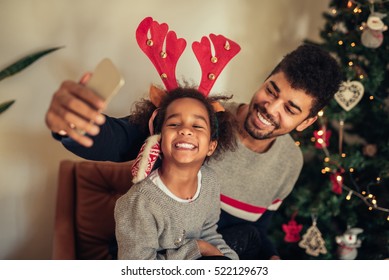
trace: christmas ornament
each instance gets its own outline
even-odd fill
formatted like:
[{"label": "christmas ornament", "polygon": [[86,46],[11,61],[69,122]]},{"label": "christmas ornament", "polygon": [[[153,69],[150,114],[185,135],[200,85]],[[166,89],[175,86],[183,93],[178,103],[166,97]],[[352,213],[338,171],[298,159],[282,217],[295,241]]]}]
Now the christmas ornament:
[{"label": "christmas ornament", "polygon": [[355,81],[346,81],[342,83],[334,97],[337,102],[344,110],[349,111],[357,105],[361,99],[364,93],[364,87],[361,82]]},{"label": "christmas ornament", "polygon": [[312,226],[311,226],[303,236],[301,241],[300,241],[298,245],[302,248],[306,250],[304,251],[309,255],[317,257],[320,253],[325,254],[327,253],[327,250],[325,246],[325,242],[321,235],[321,233],[317,227],[316,224],[316,218],[312,218],[313,220]]},{"label": "christmas ornament", "polygon": [[370,157],[374,157],[376,155],[377,151],[377,145],[373,144],[368,144],[363,147],[363,154],[366,156]]},{"label": "christmas ornament", "polygon": [[294,214],[293,216],[292,214],[291,220],[287,223],[289,224],[284,224],[283,223],[282,228],[286,235],[285,234],[284,241],[290,243],[291,243],[299,241],[301,239],[300,235],[300,231],[301,231],[303,227],[301,224],[297,224],[297,223],[294,218],[295,218],[296,214]]},{"label": "christmas ornament", "polygon": [[343,179],[341,175],[342,173],[338,171],[335,172],[330,174],[330,178],[332,185],[332,191],[337,194],[342,194],[342,191]]},{"label": "christmas ornament", "polygon": [[349,228],[340,236],[336,236],[335,240],[338,245],[338,249],[337,251],[339,259],[346,260],[352,260],[356,258],[357,256],[357,250],[361,245],[361,241],[362,240],[358,239],[357,235],[363,232],[363,229],[359,228]]},{"label": "christmas ornament", "polygon": [[314,131],[314,138],[316,139],[315,143],[315,147],[318,149],[322,149],[328,147],[329,145],[329,140],[332,133],[332,131],[331,130],[327,130],[324,126],[322,129]]},{"label": "christmas ornament", "polygon": [[384,35],[383,37],[383,32],[387,30],[388,27],[384,24],[382,20],[386,15],[386,14],[379,13],[375,13],[373,12],[368,18],[367,22],[363,22],[362,24],[363,30],[361,37],[361,41],[364,46],[368,48],[377,48],[381,46],[383,41]]},{"label": "christmas ornament", "polygon": [[344,22],[339,22],[335,24],[334,23],[333,30],[336,31],[337,31],[343,34],[347,34],[349,31],[347,27]]}]

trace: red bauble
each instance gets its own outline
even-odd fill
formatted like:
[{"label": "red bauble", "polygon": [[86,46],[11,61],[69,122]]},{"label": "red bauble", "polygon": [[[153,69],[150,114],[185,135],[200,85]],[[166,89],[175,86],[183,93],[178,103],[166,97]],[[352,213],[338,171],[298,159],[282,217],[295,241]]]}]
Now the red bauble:
[{"label": "red bauble", "polygon": [[[332,191],[337,194],[341,194],[342,192],[343,179],[341,175],[343,173],[341,172],[330,173],[330,178],[332,185]],[[337,177],[340,176],[339,178]]]},{"label": "red bauble", "polygon": [[316,140],[315,143],[315,147],[318,149],[322,149],[329,146],[329,140],[332,133],[331,130],[328,130],[324,128],[323,129],[314,131],[314,136]]}]

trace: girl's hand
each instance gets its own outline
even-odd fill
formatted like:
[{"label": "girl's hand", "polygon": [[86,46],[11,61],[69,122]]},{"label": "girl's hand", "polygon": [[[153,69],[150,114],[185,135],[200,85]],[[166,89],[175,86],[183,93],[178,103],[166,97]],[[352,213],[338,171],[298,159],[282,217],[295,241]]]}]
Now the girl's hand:
[{"label": "girl's hand", "polygon": [[201,240],[197,240],[197,242],[200,252],[202,256],[223,256],[223,255],[216,247],[209,243],[205,241]]}]

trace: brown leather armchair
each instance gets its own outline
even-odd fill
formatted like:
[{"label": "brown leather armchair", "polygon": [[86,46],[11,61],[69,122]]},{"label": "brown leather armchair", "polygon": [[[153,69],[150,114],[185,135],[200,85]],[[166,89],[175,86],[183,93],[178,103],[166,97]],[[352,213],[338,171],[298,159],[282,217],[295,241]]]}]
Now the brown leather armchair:
[{"label": "brown leather armchair", "polygon": [[52,259],[114,259],[116,255],[115,223],[113,213],[116,200],[128,190],[131,186],[131,162],[122,163],[66,160],[60,162],[56,208]]}]

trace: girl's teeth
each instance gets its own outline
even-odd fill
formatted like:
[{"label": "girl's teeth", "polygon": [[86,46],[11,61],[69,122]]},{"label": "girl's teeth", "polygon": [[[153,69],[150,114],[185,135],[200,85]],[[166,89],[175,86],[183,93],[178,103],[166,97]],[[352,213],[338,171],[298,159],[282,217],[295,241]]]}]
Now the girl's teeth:
[{"label": "girl's teeth", "polygon": [[195,148],[194,147],[194,145],[187,143],[180,143],[176,144],[177,149],[178,148],[191,149]]}]

